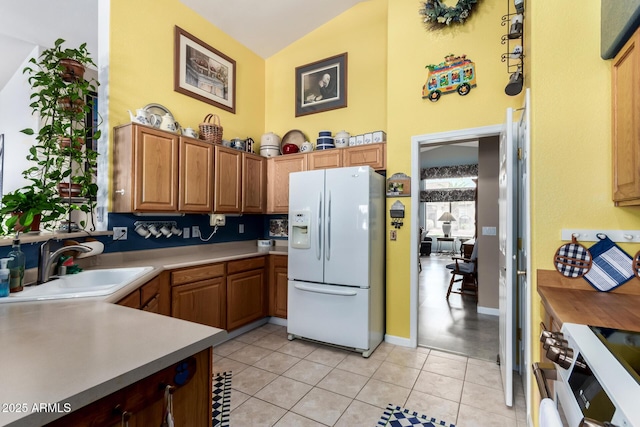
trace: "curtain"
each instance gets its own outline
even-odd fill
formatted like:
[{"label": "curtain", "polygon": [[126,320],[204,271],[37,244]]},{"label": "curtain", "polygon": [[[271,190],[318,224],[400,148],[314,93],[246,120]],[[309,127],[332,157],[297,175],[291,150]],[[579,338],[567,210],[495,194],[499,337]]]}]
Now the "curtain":
[{"label": "curtain", "polygon": [[473,164],[469,165],[461,165],[451,166],[435,167],[425,168],[421,170],[421,179],[434,179],[453,178],[476,177],[478,176],[478,164]]}]

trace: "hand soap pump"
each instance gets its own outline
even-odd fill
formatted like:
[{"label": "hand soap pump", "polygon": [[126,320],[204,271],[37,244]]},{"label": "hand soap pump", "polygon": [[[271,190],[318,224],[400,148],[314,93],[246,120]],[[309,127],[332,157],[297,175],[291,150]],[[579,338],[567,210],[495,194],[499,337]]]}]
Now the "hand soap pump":
[{"label": "hand soap pump", "polygon": [[23,290],[23,283],[25,268],[25,260],[26,262],[25,254],[21,251],[19,239],[17,235],[13,242],[12,251],[6,256],[11,260],[8,262],[8,266],[10,273],[10,292],[18,292]]},{"label": "hand soap pump", "polygon": [[7,263],[9,260],[9,258],[2,258],[0,261],[0,297],[7,297],[9,294],[9,271],[7,268]]}]

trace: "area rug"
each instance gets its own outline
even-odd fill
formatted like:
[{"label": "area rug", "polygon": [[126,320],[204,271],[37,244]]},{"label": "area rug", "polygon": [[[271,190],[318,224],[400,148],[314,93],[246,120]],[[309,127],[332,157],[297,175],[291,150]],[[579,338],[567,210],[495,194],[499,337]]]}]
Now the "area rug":
[{"label": "area rug", "polygon": [[229,427],[230,402],[232,373],[230,370],[229,372],[225,372],[214,374],[212,380],[212,427]]},{"label": "area rug", "polygon": [[429,416],[417,413],[401,407],[389,404],[385,410],[380,420],[378,421],[377,426],[401,427],[412,426],[436,427],[438,426],[455,427],[455,425],[438,420]]}]

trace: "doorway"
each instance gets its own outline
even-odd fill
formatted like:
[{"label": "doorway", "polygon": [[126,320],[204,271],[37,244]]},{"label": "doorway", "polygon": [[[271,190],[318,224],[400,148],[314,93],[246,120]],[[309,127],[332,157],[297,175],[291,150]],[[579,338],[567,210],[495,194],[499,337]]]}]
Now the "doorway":
[{"label": "doorway", "polygon": [[[411,288],[411,341],[416,345],[423,345],[469,356],[494,361],[498,353],[498,310],[491,307],[482,309],[483,302],[480,298],[480,311],[473,298],[452,294],[447,302],[446,293],[451,275],[445,266],[452,262],[450,256],[441,256],[425,257],[421,263],[422,271],[418,270],[418,253],[412,259]],[[432,134],[420,135],[412,137],[412,194],[420,194],[420,151],[421,147],[455,143],[463,141],[497,139],[500,133],[501,125]],[[412,247],[419,248],[420,215],[416,215],[412,222]],[[496,344],[493,350],[490,344],[480,352],[472,353],[478,347],[472,344],[473,339],[488,341],[487,336],[495,336]],[[419,212],[420,197],[412,197],[412,212]],[[496,236],[487,236],[495,239],[495,258],[497,259],[498,248]],[[487,244],[485,252],[492,252],[491,246]],[[478,235],[480,245],[484,236]],[[497,193],[493,201],[497,204]],[[495,281],[497,293],[497,275]]]}]

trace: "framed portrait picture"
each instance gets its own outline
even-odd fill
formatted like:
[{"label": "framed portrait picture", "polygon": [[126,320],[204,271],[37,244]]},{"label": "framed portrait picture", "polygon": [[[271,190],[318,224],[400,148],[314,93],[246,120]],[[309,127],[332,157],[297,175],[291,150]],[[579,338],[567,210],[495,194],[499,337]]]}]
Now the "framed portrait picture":
[{"label": "framed portrait picture", "polygon": [[175,30],[174,65],[174,90],[178,92],[200,100],[235,114],[236,82],[236,62],[232,59],[176,25]]},{"label": "framed portrait picture", "polygon": [[347,52],[338,55],[295,68],[296,88],[295,105],[296,117],[347,107]]}]

